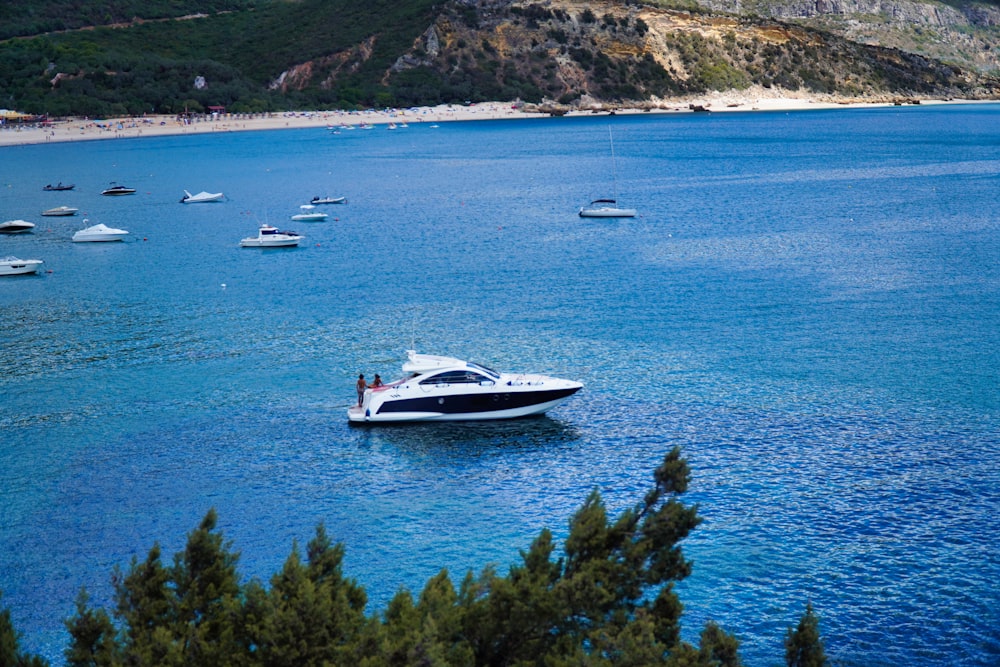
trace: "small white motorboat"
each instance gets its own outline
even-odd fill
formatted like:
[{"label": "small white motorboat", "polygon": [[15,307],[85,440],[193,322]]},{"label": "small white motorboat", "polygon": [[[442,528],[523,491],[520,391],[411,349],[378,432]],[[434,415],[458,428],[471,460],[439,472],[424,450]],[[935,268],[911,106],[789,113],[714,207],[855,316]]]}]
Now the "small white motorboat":
[{"label": "small white motorboat", "polygon": [[583,387],[581,382],[536,374],[501,373],[480,365],[449,357],[419,354],[408,349],[408,360],[401,366],[405,377],[389,384],[365,387],[360,404],[348,408],[348,419],[353,422],[462,421],[509,419],[541,414],[565,401]]},{"label": "small white motorboat", "polygon": [[579,216],[585,218],[628,218],[635,217],[636,213],[636,209],[623,208],[619,207],[617,203],[618,189],[617,185],[616,164],[612,134],[609,125],[609,142],[611,149],[611,153],[614,188],[614,198],[606,199],[598,199],[591,202],[589,206],[580,208]]},{"label": "small white motorboat", "polygon": [[314,222],[323,221],[328,218],[328,214],[315,211],[315,206],[311,204],[300,205],[301,213],[291,216],[291,220],[296,221]]},{"label": "small white motorboat", "polygon": [[0,259],[0,275],[19,275],[36,273],[43,261],[36,259],[30,259],[24,260],[11,256]]},{"label": "small white motorboat", "polygon": [[130,195],[135,194],[136,190],[135,189],[120,185],[112,184],[108,189],[103,190],[101,194],[107,196],[113,196]]},{"label": "small white motorboat", "polygon": [[321,197],[317,196],[312,198],[310,202],[311,205],[336,204],[341,204],[346,202],[346,197],[343,196],[339,197]]},{"label": "small white motorboat", "polygon": [[184,196],[180,200],[181,203],[205,203],[222,201],[224,196],[223,193],[210,193],[203,191],[194,195],[184,189]]},{"label": "small white motorboat", "polygon": [[35,227],[34,223],[19,219],[17,220],[12,220],[0,223],[0,233],[7,234],[12,234],[30,232]]},{"label": "small white motorboat", "polygon": [[[112,228],[108,227],[102,223],[95,225],[76,232],[72,238],[72,242],[100,242],[121,241],[130,232],[120,229]],[[84,224],[90,221],[85,219]]]},{"label": "small white motorboat", "polygon": [[47,217],[68,216],[76,215],[79,209],[67,206],[60,206],[55,208],[47,209],[40,214]]},{"label": "small white motorboat", "polygon": [[269,225],[265,224],[260,227],[257,237],[250,237],[242,239],[240,243],[241,247],[292,247],[297,246],[304,236],[292,231],[283,231]]},{"label": "small white motorboat", "polygon": [[619,208],[615,199],[599,199],[591,202],[589,206],[580,208],[579,217],[592,218],[626,218],[635,217],[637,212],[636,209]]}]

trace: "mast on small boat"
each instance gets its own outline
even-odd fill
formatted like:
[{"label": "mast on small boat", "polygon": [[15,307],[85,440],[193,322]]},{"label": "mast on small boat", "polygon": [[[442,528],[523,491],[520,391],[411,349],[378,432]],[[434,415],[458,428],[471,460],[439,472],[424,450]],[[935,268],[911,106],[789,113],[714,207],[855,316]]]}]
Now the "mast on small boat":
[{"label": "mast on small boat", "polygon": [[610,123],[608,126],[610,147],[612,160],[613,182],[613,194],[615,202],[617,203],[618,196],[617,189],[617,182],[616,163],[611,126]]},{"label": "mast on small boat", "polygon": [[598,199],[591,202],[590,206],[581,208],[579,212],[579,217],[592,218],[630,218],[636,216],[636,209],[619,208],[617,201],[618,197],[617,186],[617,170],[616,157],[614,151],[613,136],[610,123],[608,127],[612,164],[613,186],[613,199]]}]

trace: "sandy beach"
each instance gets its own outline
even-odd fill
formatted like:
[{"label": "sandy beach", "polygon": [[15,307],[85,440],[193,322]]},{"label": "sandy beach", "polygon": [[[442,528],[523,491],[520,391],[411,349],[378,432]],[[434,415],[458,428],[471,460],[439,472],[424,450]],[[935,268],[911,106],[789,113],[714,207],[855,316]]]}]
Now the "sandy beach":
[{"label": "sandy beach", "polygon": [[933,100],[857,101],[783,96],[771,90],[756,89],[671,100],[659,100],[638,108],[594,104],[578,109],[552,108],[541,105],[516,105],[511,103],[495,102],[465,105],[444,105],[393,110],[286,112],[253,115],[231,114],[204,115],[185,120],[174,116],[154,116],[99,119],[55,119],[45,126],[21,126],[13,122],[0,126],[0,147],[44,143],[261,130],[316,128],[330,128],[332,132],[351,128],[400,127],[416,124],[434,124],[443,122],[602,114],[779,111],[842,108],[866,108],[904,104],[941,104],[955,101]]}]

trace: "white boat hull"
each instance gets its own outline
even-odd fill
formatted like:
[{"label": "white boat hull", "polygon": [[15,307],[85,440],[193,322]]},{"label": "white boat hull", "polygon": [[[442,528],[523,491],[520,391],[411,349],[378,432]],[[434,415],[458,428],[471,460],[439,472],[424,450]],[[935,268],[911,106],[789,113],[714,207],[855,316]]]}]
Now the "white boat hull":
[{"label": "white boat hull", "polygon": [[14,220],[0,223],[0,233],[7,234],[13,234],[24,233],[32,231],[35,226],[34,224],[23,220]]},{"label": "white boat hull", "polygon": [[51,217],[71,216],[76,215],[79,209],[63,206],[58,207],[46,210],[41,213],[42,216]]},{"label": "white boat hull", "polygon": [[23,260],[15,258],[8,258],[0,261],[0,276],[7,275],[17,275],[32,274],[37,272],[43,261],[35,259]]},{"label": "white boat hull", "polygon": [[579,217],[590,218],[624,218],[635,217],[637,212],[636,209],[628,209],[608,207],[602,207],[600,208],[581,208],[579,212]]},{"label": "white boat hull", "polygon": [[370,408],[354,406],[348,409],[348,417],[350,422],[384,423],[397,422],[436,421],[480,421],[514,419],[543,414],[549,410],[554,408],[568,399],[571,394],[557,399],[535,404],[516,408],[464,413],[420,412],[399,412],[371,415]]},{"label": "white boat hull", "polygon": [[291,220],[302,222],[317,222],[326,220],[328,218],[328,214],[322,213],[311,213],[307,214],[299,214],[291,216]]},{"label": "white boat hull", "polygon": [[262,241],[256,238],[248,238],[241,241],[241,247],[291,247],[298,246],[300,242],[301,238],[287,239],[268,239]]},{"label": "white boat hull", "polygon": [[123,234],[89,234],[85,235],[75,234],[72,240],[77,243],[86,242],[107,242],[122,241],[127,233]]},{"label": "white boat hull", "polygon": [[[75,233],[72,239],[76,243],[85,242],[108,242],[121,241],[130,233],[124,230],[108,227],[102,223],[94,226],[86,228]],[[85,219],[84,223],[88,222]]]}]

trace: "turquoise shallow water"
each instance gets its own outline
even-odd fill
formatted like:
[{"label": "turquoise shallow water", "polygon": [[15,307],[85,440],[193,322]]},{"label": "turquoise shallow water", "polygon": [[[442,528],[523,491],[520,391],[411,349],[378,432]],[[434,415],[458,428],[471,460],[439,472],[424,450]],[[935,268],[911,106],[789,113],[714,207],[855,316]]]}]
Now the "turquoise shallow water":
[{"label": "turquoise shallow water", "polygon": [[[575,118],[420,125],[389,132],[286,131],[5,148],[0,155],[0,218],[34,220],[35,234],[0,239],[0,254],[42,258],[47,274],[0,281],[0,429],[0,590],[27,647],[59,663],[66,639],[63,623],[81,586],[107,602],[112,569],[160,542],[171,555],[211,506],[241,556],[241,573],[266,579],[321,521],[347,548],[347,572],[366,586],[375,611],[402,585],[416,590],[443,566],[454,574],[512,562],[545,525],[561,537],[571,514],[596,486],[614,512],[640,499],[662,454],[680,444],[694,471],[690,494],[705,521],[684,546],[695,572],[680,588],[691,640],[709,617],[740,637],[747,665],[782,665],[784,632],[813,601],[830,656],[848,665],[991,665],[1000,660],[997,536],[1000,528],[1000,217],[1000,106],[977,105],[775,113]],[[543,419],[491,424],[351,428],[344,417],[358,371],[394,377],[410,344],[422,351],[470,358],[500,369],[537,371],[584,381],[585,390]],[[575,210],[612,188],[608,120],[614,132],[620,200],[641,212],[632,221],[581,220]],[[130,230],[126,244],[71,244],[82,218],[40,218],[38,211],[61,204],[77,206],[93,221]],[[305,233],[307,241],[296,250],[262,251],[237,247],[264,220]],[[323,194],[348,196],[325,223],[290,223],[298,205]],[[179,205],[182,189],[226,192],[223,204]],[[97,193],[113,180],[139,189],[134,197],[104,198]],[[71,193],[42,193],[42,184],[76,182]]]}]

